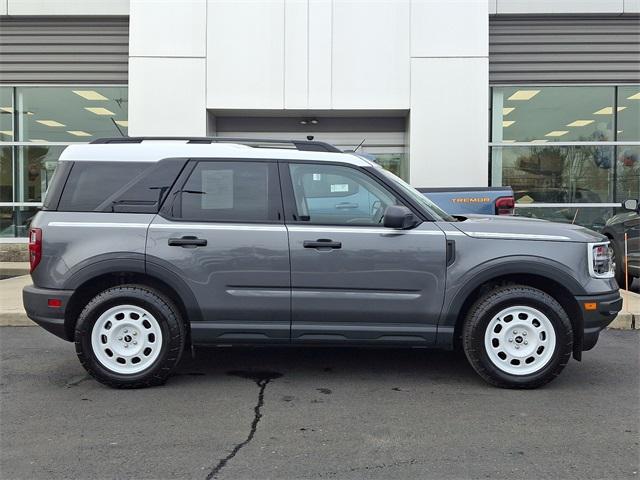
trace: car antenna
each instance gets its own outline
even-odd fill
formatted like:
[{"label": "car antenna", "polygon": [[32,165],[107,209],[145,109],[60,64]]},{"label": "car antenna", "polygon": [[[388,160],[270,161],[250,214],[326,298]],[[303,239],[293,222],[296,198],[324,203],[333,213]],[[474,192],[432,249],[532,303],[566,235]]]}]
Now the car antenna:
[{"label": "car antenna", "polygon": [[354,152],[356,152],[364,143],[366,141],[366,137],[360,142],[361,143],[357,145],[353,151]]}]

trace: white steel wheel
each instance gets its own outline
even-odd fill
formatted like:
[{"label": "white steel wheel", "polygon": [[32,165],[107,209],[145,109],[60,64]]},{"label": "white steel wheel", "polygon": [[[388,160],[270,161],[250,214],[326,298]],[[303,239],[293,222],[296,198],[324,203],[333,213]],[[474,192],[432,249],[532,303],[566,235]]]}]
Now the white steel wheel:
[{"label": "white steel wheel", "polygon": [[492,318],[485,331],[484,342],[487,355],[492,364],[505,373],[513,375],[526,375],[538,372],[548,364],[553,356],[556,344],[556,334],[553,324],[546,315],[534,308],[526,306],[513,306],[502,310]]},{"label": "white steel wheel", "polygon": [[143,308],[133,305],[120,305],[109,309],[100,315],[93,326],[91,334],[91,343],[93,352],[100,364],[111,371],[120,374],[136,374],[151,366],[159,356],[162,346],[162,331],[156,318]]}]

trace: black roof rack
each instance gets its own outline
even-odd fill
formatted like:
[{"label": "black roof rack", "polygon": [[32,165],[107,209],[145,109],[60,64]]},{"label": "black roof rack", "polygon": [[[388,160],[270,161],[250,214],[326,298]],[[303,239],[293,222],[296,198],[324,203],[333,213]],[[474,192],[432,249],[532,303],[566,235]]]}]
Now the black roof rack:
[{"label": "black roof rack", "polygon": [[169,141],[174,140],[179,140],[194,144],[229,143],[238,143],[253,146],[250,144],[269,145],[274,145],[274,146],[286,144],[292,145],[296,149],[300,151],[312,151],[342,153],[338,148],[325,142],[317,141],[295,140],[261,139],[246,138],[226,137],[169,137],[159,136],[157,137],[126,137],[104,138],[97,139],[90,142],[92,144],[117,144],[140,143],[146,140],[165,140]]}]

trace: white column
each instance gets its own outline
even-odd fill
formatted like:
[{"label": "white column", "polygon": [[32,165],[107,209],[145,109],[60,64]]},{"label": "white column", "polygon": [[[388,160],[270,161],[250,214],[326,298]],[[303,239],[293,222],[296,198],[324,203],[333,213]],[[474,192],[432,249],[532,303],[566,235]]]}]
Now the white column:
[{"label": "white column", "polygon": [[207,5],[205,0],[186,0],[178,1],[156,0],[137,0],[131,3],[130,24],[129,92],[129,132],[130,136],[165,135],[204,136],[207,130],[206,105],[206,22]]},{"label": "white column", "polygon": [[409,125],[410,149],[410,182],[416,186],[486,186],[488,182],[488,97],[489,93],[488,72],[488,0],[411,0],[411,92]]}]

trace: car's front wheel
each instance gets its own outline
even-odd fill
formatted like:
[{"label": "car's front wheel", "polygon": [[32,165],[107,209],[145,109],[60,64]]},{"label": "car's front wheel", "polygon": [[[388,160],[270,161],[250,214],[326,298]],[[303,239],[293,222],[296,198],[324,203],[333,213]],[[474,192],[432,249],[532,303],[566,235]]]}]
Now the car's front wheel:
[{"label": "car's front wheel", "polygon": [[511,388],[536,388],[549,382],[559,374],[567,363],[572,352],[573,338],[571,323],[562,306],[551,296],[533,287],[517,285],[509,285],[493,289],[481,296],[471,308],[464,324],[462,339],[463,346],[466,356],[477,373],[490,383],[500,387]]},{"label": "car's front wheel", "polygon": [[145,285],[124,285],[110,288],[95,296],[85,307],[79,317],[75,332],[76,351],[81,363],[92,376],[102,383],[117,388],[138,388],[162,384],[179,361],[184,348],[185,336],[185,329],[178,310],[168,298]]}]

